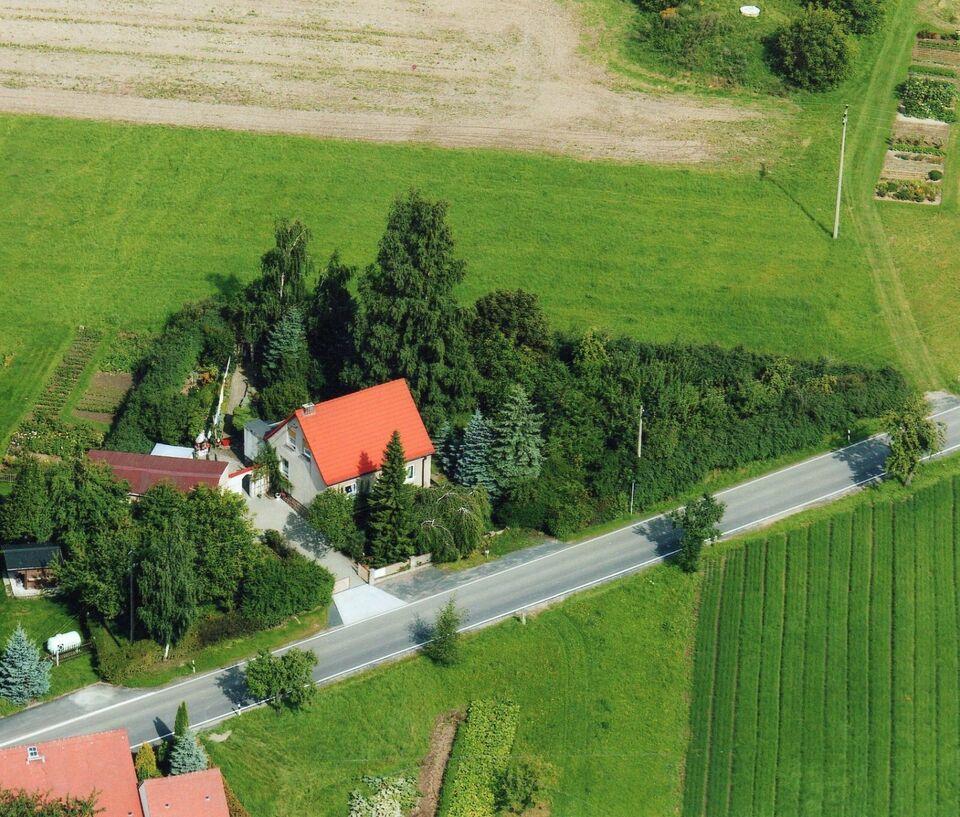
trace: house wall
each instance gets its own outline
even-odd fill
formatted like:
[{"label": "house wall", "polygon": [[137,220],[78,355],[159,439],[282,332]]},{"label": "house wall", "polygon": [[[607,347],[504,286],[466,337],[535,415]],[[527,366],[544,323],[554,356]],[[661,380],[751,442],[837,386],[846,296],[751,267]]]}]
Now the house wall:
[{"label": "house wall", "polygon": [[[291,484],[290,495],[304,505],[309,505],[315,496],[327,488],[312,459],[308,459],[309,453],[300,425],[296,419],[292,419],[289,423],[267,440],[275,449],[281,460],[286,460],[288,467],[287,476]],[[288,442],[295,439],[295,447],[291,448]],[[307,456],[303,455],[306,450]]]},{"label": "house wall", "polygon": [[[413,465],[413,475],[407,478],[407,483],[421,487],[426,487],[430,485],[432,457],[428,456],[407,461],[408,468]],[[351,494],[368,489],[379,475],[379,471],[330,486],[332,489],[346,492],[349,487]]]}]

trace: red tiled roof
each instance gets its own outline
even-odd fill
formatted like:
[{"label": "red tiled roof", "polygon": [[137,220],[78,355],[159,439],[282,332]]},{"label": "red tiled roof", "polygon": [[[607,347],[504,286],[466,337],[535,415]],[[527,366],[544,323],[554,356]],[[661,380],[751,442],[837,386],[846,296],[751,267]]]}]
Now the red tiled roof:
[{"label": "red tiled roof", "polygon": [[[57,797],[70,796],[82,799],[97,791],[98,817],[143,817],[137,790],[137,781],[126,730],[119,729],[111,731],[39,743],[0,749],[0,788],[44,793]],[[36,747],[40,759],[28,761],[28,745]]]},{"label": "red tiled roof", "polygon": [[146,817],[229,817],[229,813],[220,769],[213,768],[204,771],[194,772],[176,776],[146,780],[141,787],[141,797]]},{"label": "red tiled roof", "polygon": [[271,437],[295,417],[300,424],[314,460],[326,485],[334,485],[379,470],[384,450],[393,432],[399,431],[407,461],[433,454],[434,448],[405,380],[399,379],[317,404],[309,415],[301,407],[266,436]]},{"label": "red tiled roof", "polygon": [[201,484],[215,488],[219,486],[222,478],[229,465],[226,461],[199,460],[102,450],[92,450],[87,453],[91,460],[107,463],[113,471],[116,477],[129,483],[131,494],[144,494],[149,488],[162,481],[169,481],[178,489],[185,492]]}]

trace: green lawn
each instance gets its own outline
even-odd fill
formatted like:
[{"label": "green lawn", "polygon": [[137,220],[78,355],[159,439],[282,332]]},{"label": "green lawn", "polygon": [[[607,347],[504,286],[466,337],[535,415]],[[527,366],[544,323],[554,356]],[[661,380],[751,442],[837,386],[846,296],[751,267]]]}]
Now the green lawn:
[{"label": "green lawn", "polygon": [[[27,633],[40,647],[45,654],[45,640],[55,634],[75,630],[82,630],[76,617],[59,600],[44,597],[19,600],[0,593],[0,646],[4,645],[18,623],[22,624]],[[91,663],[91,657],[89,653],[65,662],[52,669],[52,688],[48,697],[54,697],[98,680]],[[16,710],[8,702],[0,698],[0,717]]]},{"label": "green lawn", "polygon": [[556,785],[550,793],[553,817],[662,817],[678,812],[688,709],[687,697],[673,692],[689,688],[697,581],[667,566],[567,602],[560,607],[529,619],[525,626],[514,620],[466,639],[463,664],[449,670],[417,657],[320,690],[309,712],[279,715],[264,709],[227,722],[219,731],[231,731],[225,743],[207,742],[212,756],[244,804],[257,817],[346,814],[347,794],[365,774],[416,773],[436,716],[480,697],[505,697],[516,701],[522,708],[515,752],[538,756],[557,768]]},{"label": "green lawn", "polygon": [[955,568],[960,547],[960,479],[953,475],[920,489],[906,501],[863,502],[731,551],[711,564],[704,580],[697,638],[691,720],[693,735],[686,766],[685,817],[836,814],[901,816],[956,813],[960,805],[958,735],[958,615]]},{"label": "green lawn", "polygon": [[[539,293],[558,327],[597,326],[655,340],[709,340],[801,355],[829,354],[862,362],[888,359],[889,340],[860,251],[852,242],[831,243],[820,224],[829,217],[829,197],[809,185],[810,175],[828,172],[829,164],[774,168],[766,181],[751,169],[693,170],[578,161],[529,155],[316,141],[300,138],[4,116],[0,124],[0,290],[18,295],[5,301],[0,321],[0,343],[10,362],[0,373],[0,440],[37,390],[71,328],[83,322],[103,329],[152,329],[186,300],[232,287],[254,274],[260,253],[270,244],[272,218],[284,213],[304,218],[314,231],[313,252],[321,258],[338,246],[350,262],[363,264],[372,259],[391,196],[413,184],[448,200],[459,251],[468,261],[465,300],[498,286],[522,286]],[[819,151],[833,136],[805,125]]]}]

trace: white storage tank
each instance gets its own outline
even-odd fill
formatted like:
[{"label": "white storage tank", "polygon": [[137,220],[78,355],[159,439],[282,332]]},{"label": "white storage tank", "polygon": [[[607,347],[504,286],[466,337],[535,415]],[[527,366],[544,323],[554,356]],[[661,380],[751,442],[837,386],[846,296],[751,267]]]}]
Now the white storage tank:
[{"label": "white storage tank", "polygon": [[73,650],[78,649],[82,644],[82,638],[79,632],[75,631],[57,634],[47,640],[46,645],[47,651],[53,655],[58,655]]}]

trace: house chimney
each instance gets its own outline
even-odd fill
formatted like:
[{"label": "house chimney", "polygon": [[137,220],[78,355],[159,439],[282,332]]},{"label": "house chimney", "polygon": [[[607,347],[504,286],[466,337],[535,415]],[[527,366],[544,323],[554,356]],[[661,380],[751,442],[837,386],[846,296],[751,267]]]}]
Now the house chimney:
[{"label": "house chimney", "polygon": [[306,403],[301,406],[305,415],[308,416],[314,414],[315,404],[311,402],[310,403]]}]

